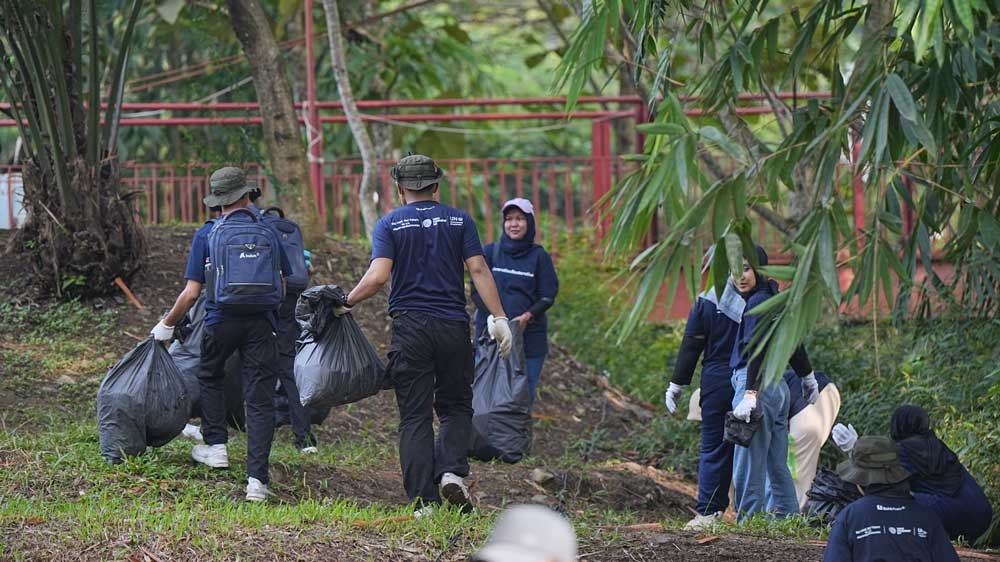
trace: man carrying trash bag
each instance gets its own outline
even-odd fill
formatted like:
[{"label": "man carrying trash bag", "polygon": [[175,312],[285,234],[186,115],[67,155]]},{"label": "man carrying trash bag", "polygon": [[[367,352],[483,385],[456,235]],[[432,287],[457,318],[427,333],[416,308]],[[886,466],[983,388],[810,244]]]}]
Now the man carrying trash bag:
[{"label": "man carrying trash bag", "polygon": [[222,206],[222,217],[198,230],[194,236],[185,274],[186,284],[170,311],[150,332],[156,340],[167,342],[173,337],[174,328],[198,298],[204,284],[207,289],[205,331],[201,346],[200,385],[204,444],[196,444],[192,450],[193,460],[214,468],[228,468],[226,413],[224,390],[224,363],[238,349],[243,359],[242,375],[247,414],[247,501],[265,501],[268,491],[268,462],[274,431],[273,399],[276,381],[277,350],[276,346],[277,310],[284,297],[284,277],[292,272],[289,262],[275,232],[248,209],[249,193],[257,187],[247,182],[242,169],[224,166],[210,176],[210,192],[204,199],[206,206]]},{"label": "man carrying trash bag", "polygon": [[[468,214],[434,200],[443,171],[425,155],[410,155],[401,159],[390,171],[404,205],[383,217],[376,223],[372,239],[373,250],[370,268],[336,313],[342,315],[361,302],[377,293],[392,276],[388,310],[392,320],[392,336],[388,356],[387,376],[395,391],[400,414],[400,458],[405,489],[419,516],[429,514],[442,499],[467,511],[473,507],[463,478],[469,474],[468,452],[472,411],[473,351],[464,288],[464,266],[468,267],[474,285],[492,315],[489,319],[489,334],[496,339],[504,355],[509,354],[512,335],[491,274],[484,258],[476,226]],[[432,424],[435,411],[441,425],[436,442]]]}]

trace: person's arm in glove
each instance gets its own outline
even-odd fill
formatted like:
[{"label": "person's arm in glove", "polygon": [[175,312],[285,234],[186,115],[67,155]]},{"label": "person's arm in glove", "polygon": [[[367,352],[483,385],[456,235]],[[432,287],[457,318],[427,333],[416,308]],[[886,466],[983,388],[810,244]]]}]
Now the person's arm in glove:
[{"label": "person's arm in glove", "polygon": [[748,390],[744,392],[744,396],[734,409],[733,412],[733,416],[746,422],[750,422],[751,414],[756,408],[757,404],[757,391]]},{"label": "person's arm in glove", "polygon": [[488,327],[489,335],[498,342],[501,355],[505,357],[509,354],[512,344],[512,338],[506,314],[502,306],[498,292],[490,269],[482,255],[475,255],[465,261],[469,270],[472,281],[479,295],[490,314],[492,319],[488,319]]},{"label": "person's arm in glove", "polygon": [[665,406],[670,414],[674,414],[677,409],[677,402],[680,398],[684,387],[673,382],[670,382],[668,389],[665,393]]},{"label": "person's arm in glove", "polygon": [[858,439],[858,434],[853,425],[849,424],[846,426],[841,423],[837,423],[832,430],[831,435],[838,448],[845,452],[851,451],[854,447]]},{"label": "person's arm in glove", "polygon": [[184,288],[178,296],[172,308],[153,328],[150,333],[156,341],[167,342],[173,338],[174,332],[174,327],[180,322],[191,307],[195,304],[202,289],[202,283],[188,279]]},{"label": "person's arm in glove", "polygon": [[808,404],[813,404],[818,400],[819,394],[819,385],[805,349],[803,345],[799,345],[793,353],[788,363],[801,379],[802,393],[803,397]]},{"label": "person's arm in glove", "polygon": [[682,340],[674,366],[670,384],[665,396],[665,404],[669,413],[673,414],[676,410],[676,404],[681,394],[683,387],[691,383],[698,360],[707,344],[704,336],[689,336],[685,335]]}]

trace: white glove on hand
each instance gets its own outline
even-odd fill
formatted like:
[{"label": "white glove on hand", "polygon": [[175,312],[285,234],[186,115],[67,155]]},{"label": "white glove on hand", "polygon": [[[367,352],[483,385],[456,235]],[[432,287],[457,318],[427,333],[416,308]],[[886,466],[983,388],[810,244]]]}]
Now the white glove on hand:
[{"label": "white glove on hand", "polygon": [[757,403],[757,397],[756,393],[748,393],[750,392],[744,394],[744,396],[734,409],[733,412],[733,416],[746,422],[750,422],[751,414],[756,407]]},{"label": "white glove on hand", "polygon": [[334,308],[334,314],[336,317],[340,317],[349,313],[352,311],[352,307],[346,305],[342,305]]},{"label": "white glove on hand", "polygon": [[667,409],[670,414],[675,414],[677,407],[677,402],[681,395],[684,386],[671,382],[668,389],[665,394],[665,404]]},{"label": "white glove on hand", "polygon": [[153,328],[150,333],[156,341],[163,342],[169,342],[174,337],[174,327],[168,326],[161,320]]},{"label": "white glove on hand", "polygon": [[511,351],[512,343],[512,336],[507,317],[495,317],[491,315],[487,317],[488,332],[492,340],[496,340],[498,344],[500,353],[502,357],[507,357]]},{"label": "white glove on hand", "polygon": [[851,451],[853,449],[858,438],[858,434],[853,425],[846,426],[841,423],[837,423],[832,430],[832,437],[835,443],[842,451],[847,452]]},{"label": "white glove on hand", "polygon": [[814,404],[818,400],[819,392],[818,382],[813,371],[809,373],[809,374],[801,379],[802,395],[808,404]]}]

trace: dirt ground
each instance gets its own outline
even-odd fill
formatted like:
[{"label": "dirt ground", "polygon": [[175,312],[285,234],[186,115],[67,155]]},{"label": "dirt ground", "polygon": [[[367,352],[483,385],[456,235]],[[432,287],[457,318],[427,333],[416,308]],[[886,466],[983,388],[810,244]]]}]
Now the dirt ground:
[{"label": "dirt ground", "polygon": [[[617,510],[629,512],[635,520],[649,523],[689,518],[694,504],[695,483],[639,463],[626,452],[604,448],[587,439],[599,434],[602,442],[614,442],[649,423],[655,413],[650,408],[605,385],[599,374],[574,360],[564,350],[554,346],[547,360],[536,412],[532,466],[474,463],[470,481],[472,493],[482,508],[499,508],[511,502],[540,502],[565,512]],[[738,535],[701,538],[678,531],[650,528],[641,530],[611,530],[588,537],[581,545],[581,559],[615,562],[737,560],[798,562],[821,560],[822,546]],[[183,284],[183,272],[193,227],[149,228],[147,268],[128,284],[145,309],[134,309],[120,293],[90,302],[95,308],[115,310],[117,316],[115,349],[105,350],[112,357],[118,357],[146,335],[161,314],[169,308]],[[406,504],[398,466],[392,463],[378,471],[333,466],[303,475],[282,465],[274,466],[274,479],[302,481],[304,493],[348,497],[362,504]],[[408,560],[422,557],[373,533],[340,535],[320,527],[296,534],[296,550],[281,549],[281,560]],[[390,391],[346,408],[337,408],[317,431],[320,442],[373,426],[383,428],[393,441],[398,413]],[[366,252],[358,245],[332,241],[315,253],[313,284],[335,283],[349,288],[360,279],[368,264]],[[25,266],[10,256],[0,256],[0,298],[7,302],[47,302],[45,298],[24,279]],[[389,322],[384,292],[355,309],[353,314],[377,349],[384,354],[389,342]],[[199,549],[167,540],[161,550],[156,544],[136,546],[134,560],[159,560],[158,551],[168,559],[199,560]],[[45,393],[12,392],[0,383],[0,408],[9,412],[23,406],[46,404]],[[22,524],[1,530],[20,534],[20,544],[35,543],[43,554],[46,537],[60,534],[60,529]],[[260,550],[259,544],[235,542],[227,556],[244,560],[274,560],[278,554]],[[579,469],[558,468],[555,461],[567,453],[597,463],[597,468]],[[300,496],[278,493],[278,500],[294,505]],[[0,230],[0,248],[4,247],[7,235]],[[539,479],[536,469],[547,473]],[[5,370],[0,364],[0,382]]]}]

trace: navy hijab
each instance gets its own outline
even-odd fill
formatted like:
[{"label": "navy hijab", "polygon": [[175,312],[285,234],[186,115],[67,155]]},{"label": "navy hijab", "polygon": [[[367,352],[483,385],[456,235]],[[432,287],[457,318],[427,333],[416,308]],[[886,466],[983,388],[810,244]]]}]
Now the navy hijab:
[{"label": "navy hijab", "polygon": [[953,497],[959,492],[964,477],[961,464],[956,454],[949,449],[934,433],[930,428],[930,419],[928,414],[922,407],[914,405],[905,405],[898,408],[891,417],[890,426],[891,437],[898,445],[901,457],[912,467],[915,477],[928,487]]},{"label": "navy hijab", "polygon": [[[516,258],[518,258],[528,254],[535,245],[534,242],[536,231],[534,215],[531,213],[524,213],[527,221],[527,231],[524,237],[519,240],[514,240],[510,238],[504,228],[501,236],[500,243],[501,250],[506,254]],[[520,209],[516,205],[510,204],[503,211],[504,218],[510,209]]]}]

